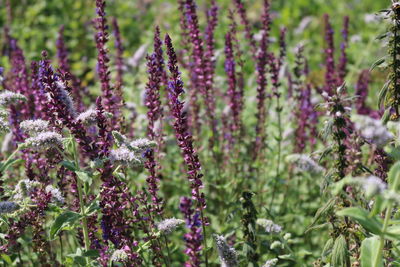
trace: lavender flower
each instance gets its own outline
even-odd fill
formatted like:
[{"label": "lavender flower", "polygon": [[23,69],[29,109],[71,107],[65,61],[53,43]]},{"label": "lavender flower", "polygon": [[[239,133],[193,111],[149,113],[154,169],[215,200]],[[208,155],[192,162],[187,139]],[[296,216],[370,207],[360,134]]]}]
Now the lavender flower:
[{"label": "lavender flower", "polygon": [[214,234],[214,238],[216,243],[217,249],[219,256],[221,267],[234,267],[238,266],[237,255],[237,254],[236,250],[228,245],[226,239],[222,236]]},{"label": "lavender flower", "polygon": [[48,131],[49,123],[50,122],[43,120],[40,119],[36,120],[26,120],[21,122],[20,124],[20,128],[25,132],[30,134],[31,135],[36,135],[40,133]]},{"label": "lavender flower", "polygon": [[140,138],[135,140],[129,143],[130,147],[132,147],[133,151],[137,152],[141,152],[155,147],[156,145],[156,143],[155,142],[145,138]]},{"label": "lavender flower", "polygon": [[6,105],[18,103],[16,102],[20,101],[26,101],[26,97],[23,95],[19,93],[16,93],[6,90],[0,92],[0,105],[6,106]]},{"label": "lavender flower", "polygon": [[26,139],[23,145],[24,148],[31,148],[36,151],[42,151],[51,148],[59,148],[63,147],[63,139],[61,135],[59,133],[46,131],[48,132],[42,132],[37,134],[36,136],[32,137]]},{"label": "lavender flower", "polygon": [[3,201],[1,202],[0,203],[0,214],[8,214],[13,212],[19,209],[20,207],[17,203],[8,201]]},{"label": "lavender flower", "polygon": [[180,225],[185,223],[185,221],[180,219],[170,218],[171,219],[166,219],[162,221],[157,224],[157,229],[161,232],[166,234],[170,234],[171,233]]},{"label": "lavender flower", "polygon": [[256,223],[262,227],[264,228],[267,233],[277,234],[281,232],[282,231],[282,227],[281,226],[274,223],[273,221],[265,219],[259,218],[261,219],[257,219]]}]

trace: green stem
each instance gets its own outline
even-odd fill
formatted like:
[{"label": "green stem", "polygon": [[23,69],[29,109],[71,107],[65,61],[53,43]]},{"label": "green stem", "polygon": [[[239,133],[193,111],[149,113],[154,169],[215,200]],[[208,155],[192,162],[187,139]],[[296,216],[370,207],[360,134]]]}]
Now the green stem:
[{"label": "green stem", "polygon": [[20,146],[18,146],[16,150],[6,159],[0,168],[0,173],[2,173],[5,169],[5,168],[11,161],[20,150]]},{"label": "green stem", "polygon": [[270,201],[269,210],[273,209],[272,208],[273,202],[275,198],[276,189],[277,185],[277,182],[280,176],[280,171],[281,155],[281,151],[282,131],[281,112],[280,101],[280,97],[281,96],[277,95],[277,105],[276,110],[277,110],[278,130],[278,140],[277,138],[278,146],[277,159],[276,172],[276,176],[274,180],[272,196]]},{"label": "green stem", "polygon": [[[384,234],[386,233],[393,210],[393,201],[390,201],[386,210],[384,221],[382,229],[382,234],[380,237],[380,242],[378,252],[378,254],[375,260],[373,267],[379,267],[381,263],[380,260],[383,254],[384,244],[385,240],[384,238]],[[390,189],[396,190],[400,181],[400,174],[397,174],[394,180],[393,185]]]},{"label": "green stem", "polygon": [[[78,193],[80,208],[80,213],[82,216],[82,224],[84,239],[85,250],[87,251],[90,250],[90,243],[89,238],[88,227],[87,218],[85,212],[85,205],[83,196],[84,192],[82,192],[82,183],[78,176],[77,178],[77,185]],[[79,164],[76,144],[74,139],[72,139],[73,156],[76,167],[77,168],[79,168]]]}]

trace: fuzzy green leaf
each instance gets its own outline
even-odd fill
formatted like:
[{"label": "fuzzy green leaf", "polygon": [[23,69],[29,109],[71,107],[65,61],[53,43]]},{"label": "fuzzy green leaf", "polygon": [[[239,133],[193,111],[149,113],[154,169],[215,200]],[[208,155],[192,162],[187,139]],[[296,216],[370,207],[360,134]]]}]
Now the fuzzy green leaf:
[{"label": "fuzzy green leaf", "polygon": [[349,207],[351,208],[346,208],[337,212],[338,217],[339,216],[345,216],[349,217],[357,222],[365,228],[368,232],[379,235],[381,234],[382,224],[377,218],[378,217],[369,217],[369,213],[365,210],[357,207]]},{"label": "fuzzy green leaf", "polygon": [[[361,245],[361,266],[364,267],[374,267],[373,263],[376,262],[377,257],[379,257],[379,249],[380,237],[378,236],[373,236],[368,238],[364,239]],[[381,258],[379,261],[379,265],[375,267],[383,267],[383,261]]]},{"label": "fuzzy green leaf", "polygon": [[333,245],[331,257],[331,262],[332,266],[350,267],[350,259],[347,246],[346,240],[344,236],[340,235],[335,241],[334,245]]},{"label": "fuzzy green leaf", "polygon": [[58,233],[66,227],[71,226],[81,218],[81,215],[78,213],[70,211],[65,211],[65,212],[59,215],[55,220],[50,229],[50,239],[53,240],[55,239]]}]

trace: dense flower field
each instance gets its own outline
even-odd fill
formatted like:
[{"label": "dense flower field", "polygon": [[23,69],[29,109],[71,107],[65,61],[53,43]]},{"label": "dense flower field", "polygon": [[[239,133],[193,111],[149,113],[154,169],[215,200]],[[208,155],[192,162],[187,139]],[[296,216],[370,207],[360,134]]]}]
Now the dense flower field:
[{"label": "dense flower field", "polygon": [[0,159],[0,266],[185,266],[189,267],[284,266],[380,267],[400,265],[400,38],[400,1],[364,1],[377,10],[360,10],[361,1],[353,0],[322,4],[317,0],[299,0],[289,4],[272,0],[218,0],[136,1],[100,0],[54,1],[4,0],[1,7],[2,49],[0,60],[0,129],[2,145]]}]

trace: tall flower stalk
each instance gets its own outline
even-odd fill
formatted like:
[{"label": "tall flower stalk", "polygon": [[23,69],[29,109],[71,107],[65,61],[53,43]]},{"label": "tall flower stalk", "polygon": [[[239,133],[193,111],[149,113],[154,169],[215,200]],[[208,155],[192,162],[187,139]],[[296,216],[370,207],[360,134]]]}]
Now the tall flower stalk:
[{"label": "tall flower stalk", "polygon": [[97,70],[101,84],[101,89],[102,91],[105,110],[113,114],[114,119],[119,122],[113,125],[113,129],[119,129],[121,116],[120,109],[120,105],[121,99],[115,91],[115,88],[112,87],[110,81],[110,73],[108,65],[110,61],[108,53],[107,44],[109,38],[108,33],[108,28],[106,14],[105,10],[106,4],[106,0],[96,0],[96,12],[98,16],[94,21],[97,32],[95,36],[96,46],[98,51],[97,62]]},{"label": "tall flower stalk", "polygon": [[192,197],[197,203],[197,208],[201,216],[201,221],[204,238],[204,253],[206,266],[208,264],[206,237],[206,226],[208,223],[204,215],[204,211],[206,204],[204,193],[201,192],[203,185],[202,179],[203,175],[201,172],[201,165],[198,156],[193,147],[193,142],[192,137],[187,128],[187,119],[183,112],[183,103],[179,99],[184,92],[183,88],[183,84],[177,64],[177,58],[173,47],[171,38],[167,34],[164,41],[167,48],[167,54],[169,58],[168,67],[170,74],[170,79],[168,89],[168,96],[170,103],[171,112],[175,120],[173,126],[175,130],[175,133],[178,144],[182,152],[185,163],[188,170],[188,179],[191,184],[192,193]]}]

